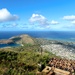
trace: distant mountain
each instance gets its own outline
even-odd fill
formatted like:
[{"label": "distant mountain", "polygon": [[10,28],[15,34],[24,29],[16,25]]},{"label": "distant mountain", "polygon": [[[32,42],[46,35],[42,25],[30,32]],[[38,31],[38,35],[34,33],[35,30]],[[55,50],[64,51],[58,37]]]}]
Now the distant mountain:
[{"label": "distant mountain", "polygon": [[34,38],[33,38],[28,35],[24,34],[25,35],[15,36],[14,36],[8,39],[4,39],[0,40],[0,44],[9,44],[13,43],[20,44],[30,44],[34,45],[35,43]]},{"label": "distant mountain", "polygon": [[14,43],[23,44],[30,44],[34,45],[34,41],[33,38],[28,35],[24,34],[25,35],[15,36],[10,38]]},{"label": "distant mountain", "polygon": [[54,40],[49,40],[41,38],[34,38],[26,34],[25,34],[18,36],[14,36],[8,39],[6,39],[0,40],[0,44],[9,44],[13,43],[22,44],[29,44],[36,45],[34,44],[44,45],[55,44],[68,45],[72,45],[74,43],[72,42],[67,42]]}]

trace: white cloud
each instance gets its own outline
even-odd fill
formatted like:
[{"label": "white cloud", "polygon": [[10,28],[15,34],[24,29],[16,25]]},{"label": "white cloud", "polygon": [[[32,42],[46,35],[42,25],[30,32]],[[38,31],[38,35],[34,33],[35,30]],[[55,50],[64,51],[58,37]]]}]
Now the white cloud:
[{"label": "white cloud", "polygon": [[47,19],[42,15],[38,14],[32,14],[31,18],[28,20],[32,23],[36,23],[35,22],[40,24],[41,25],[48,25]]},{"label": "white cloud", "polygon": [[75,24],[75,21],[70,22],[73,24]]},{"label": "white cloud", "polygon": [[72,16],[64,16],[63,19],[66,20],[72,20],[70,21],[75,20],[75,15],[70,15]]},{"label": "white cloud", "polygon": [[60,24],[56,21],[54,20],[53,20],[49,23],[52,25]]},{"label": "white cloud", "polygon": [[12,21],[17,20],[20,18],[16,15],[13,15],[5,8],[1,9],[0,10],[0,22]]},{"label": "white cloud", "polygon": [[14,26],[14,28],[18,27],[18,24],[16,23],[4,23],[0,26],[2,26],[2,28],[13,28]]}]

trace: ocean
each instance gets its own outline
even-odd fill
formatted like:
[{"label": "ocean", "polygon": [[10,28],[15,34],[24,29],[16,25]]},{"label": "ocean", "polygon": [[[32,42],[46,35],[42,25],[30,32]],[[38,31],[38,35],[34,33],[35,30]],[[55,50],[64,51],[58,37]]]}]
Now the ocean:
[{"label": "ocean", "polygon": [[17,47],[22,45],[19,44],[0,44],[0,48],[9,47]]},{"label": "ocean", "polygon": [[[75,32],[71,31],[0,31],[0,40],[3,39],[8,39],[14,36],[25,34],[27,34],[32,37],[37,38],[43,38],[48,39],[57,40],[68,41],[75,42]],[[0,45],[0,47],[1,47],[1,46]]]},{"label": "ocean", "polygon": [[37,38],[42,38],[49,39],[60,40],[67,41],[71,41],[75,42],[75,32],[71,31],[0,31],[0,40],[3,39],[8,39],[14,36],[25,34],[27,34],[32,37]]}]

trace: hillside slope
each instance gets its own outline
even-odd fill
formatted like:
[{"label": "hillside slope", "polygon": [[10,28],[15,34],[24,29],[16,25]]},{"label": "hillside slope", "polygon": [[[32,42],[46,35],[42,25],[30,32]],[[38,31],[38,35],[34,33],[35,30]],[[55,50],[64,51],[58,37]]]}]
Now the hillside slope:
[{"label": "hillside slope", "polygon": [[24,34],[25,35],[16,36],[9,38],[16,43],[23,44],[30,44],[34,45],[35,44],[33,38],[28,35]]},{"label": "hillside slope", "polygon": [[34,45],[35,43],[34,38],[33,38],[28,35],[24,34],[24,35],[15,36],[8,39],[2,39],[0,40],[0,44],[15,44],[13,43],[18,44],[29,44]]}]

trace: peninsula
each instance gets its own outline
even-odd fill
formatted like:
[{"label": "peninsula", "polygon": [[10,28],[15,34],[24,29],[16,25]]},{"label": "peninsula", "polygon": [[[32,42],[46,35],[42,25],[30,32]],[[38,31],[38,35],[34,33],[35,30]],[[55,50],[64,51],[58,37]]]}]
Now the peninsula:
[{"label": "peninsula", "polygon": [[71,59],[75,60],[75,43],[73,42],[69,42],[65,41],[67,42],[63,41],[51,40],[49,40],[41,38],[34,38],[26,34],[22,34],[24,35],[15,36],[10,38],[6,40],[0,40],[0,44],[12,44],[10,43],[15,44],[13,43],[17,44],[21,44],[23,46],[26,44],[35,45],[39,45],[44,51],[48,51],[53,53],[54,54],[63,58],[70,59]]}]

